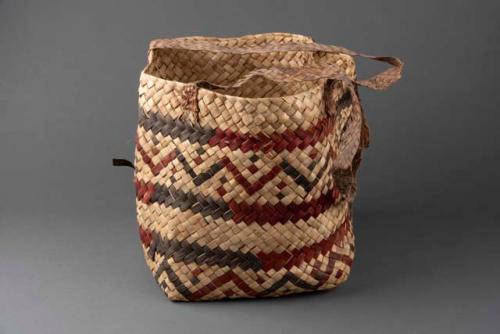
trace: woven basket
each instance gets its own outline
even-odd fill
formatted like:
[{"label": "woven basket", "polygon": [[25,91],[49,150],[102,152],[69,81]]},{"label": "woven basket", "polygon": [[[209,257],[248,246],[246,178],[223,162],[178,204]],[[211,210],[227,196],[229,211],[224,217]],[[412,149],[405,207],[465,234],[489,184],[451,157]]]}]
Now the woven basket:
[{"label": "woven basket", "polygon": [[[359,165],[361,150],[368,145],[368,133],[356,89],[359,84],[375,89],[385,89],[399,79],[403,64],[396,58],[366,56],[338,47],[318,44],[308,37],[293,34],[272,33],[232,38],[195,37],[155,40],[150,43],[147,66],[140,75],[139,98],[139,118],[135,158],[135,184],[137,192],[137,216],[141,241],[147,263],[159,285],[170,299],[188,301],[230,298],[279,296],[299,292],[334,288],[348,278],[354,255],[351,206],[355,191],[355,175]],[[356,80],[354,56],[362,56],[392,64],[391,68],[367,80]]]}]

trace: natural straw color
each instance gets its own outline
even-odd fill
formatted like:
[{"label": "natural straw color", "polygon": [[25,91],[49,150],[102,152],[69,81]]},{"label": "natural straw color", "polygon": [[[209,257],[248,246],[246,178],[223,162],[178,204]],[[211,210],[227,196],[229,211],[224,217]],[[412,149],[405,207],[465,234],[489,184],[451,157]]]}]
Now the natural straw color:
[{"label": "natural straw color", "polygon": [[[357,86],[361,85],[376,89],[385,89],[400,78],[402,63],[396,58],[361,55],[343,48],[318,44],[308,37],[292,34],[272,33],[231,38],[192,37],[152,41],[150,46],[147,65],[140,77],[139,98],[140,115],[135,158],[135,177],[139,231],[147,263],[164,292],[173,300],[207,300],[227,298],[278,296],[292,293],[333,288],[347,279],[354,256],[351,206],[355,191],[355,174],[360,162],[361,150],[368,145],[368,133],[357,94]],[[367,80],[356,81],[354,56],[362,56],[392,64],[391,68]]]}]

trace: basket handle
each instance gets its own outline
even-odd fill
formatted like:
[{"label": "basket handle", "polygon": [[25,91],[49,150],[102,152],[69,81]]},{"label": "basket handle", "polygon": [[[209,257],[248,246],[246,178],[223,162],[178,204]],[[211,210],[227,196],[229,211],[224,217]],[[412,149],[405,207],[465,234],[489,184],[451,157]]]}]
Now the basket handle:
[{"label": "basket handle", "polygon": [[[376,90],[385,90],[400,79],[404,64],[401,60],[395,57],[387,56],[374,56],[353,51],[342,47],[317,43],[296,43],[292,42],[282,43],[271,43],[249,47],[241,47],[227,46],[215,44],[209,40],[187,39],[178,38],[180,39],[167,39],[153,40],[150,44],[149,50],[166,48],[171,49],[216,52],[222,53],[243,54],[298,51],[323,52],[329,53],[346,54],[355,57],[360,57],[386,63],[392,66],[392,67],[366,79],[358,80],[353,81],[358,85],[363,86]],[[263,75],[262,68],[248,73],[245,77],[249,79],[254,75]],[[234,85],[211,85],[217,87],[226,88],[235,87]],[[239,79],[236,83],[243,84]]]}]

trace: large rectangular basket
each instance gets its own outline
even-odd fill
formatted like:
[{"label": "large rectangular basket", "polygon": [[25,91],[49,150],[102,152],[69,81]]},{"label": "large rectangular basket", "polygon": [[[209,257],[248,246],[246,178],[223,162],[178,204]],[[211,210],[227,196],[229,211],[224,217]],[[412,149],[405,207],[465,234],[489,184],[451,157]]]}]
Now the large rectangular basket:
[{"label": "large rectangular basket", "polygon": [[[361,85],[376,89],[385,89],[400,78],[402,64],[397,58],[365,56],[339,47],[318,44],[308,37],[293,34],[272,33],[232,38],[195,37],[155,40],[150,43],[147,65],[141,74],[139,90],[139,119],[134,166],[139,230],[146,261],[155,278],[168,297],[173,300],[209,300],[225,298],[277,296],[300,292],[334,288],[348,278],[354,255],[351,206],[355,191],[355,174],[360,162],[361,150],[368,145],[368,133],[357,93],[357,86]],[[354,56],[362,56],[392,64],[391,68],[367,80],[356,80]]]}]

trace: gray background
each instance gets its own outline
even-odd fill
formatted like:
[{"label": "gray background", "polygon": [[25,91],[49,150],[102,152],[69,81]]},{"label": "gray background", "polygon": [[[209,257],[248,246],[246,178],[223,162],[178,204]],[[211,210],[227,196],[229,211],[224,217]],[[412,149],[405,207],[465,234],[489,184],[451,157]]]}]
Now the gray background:
[{"label": "gray background", "polygon": [[[499,124],[499,2],[495,1],[150,1],[0,1],[0,333],[305,333],[309,332],[362,333],[499,333],[500,291],[498,198]],[[366,152],[359,179],[359,191],[355,211],[357,258],[350,281],[335,291],[267,300],[197,303],[171,303],[165,298],[147,270],[141,253],[136,229],[131,169],[111,167],[111,157],[133,157],[138,75],[146,60],[146,50],[149,39],[197,34],[228,36],[271,31],[295,32],[313,36],[320,42],[341,45],[368,53],[400,56],[407,63],[403,80],[387,92],[360,91],[372,132],[372,147]],[[369,73],[381,68],[361,60],[360,73]]]}]

